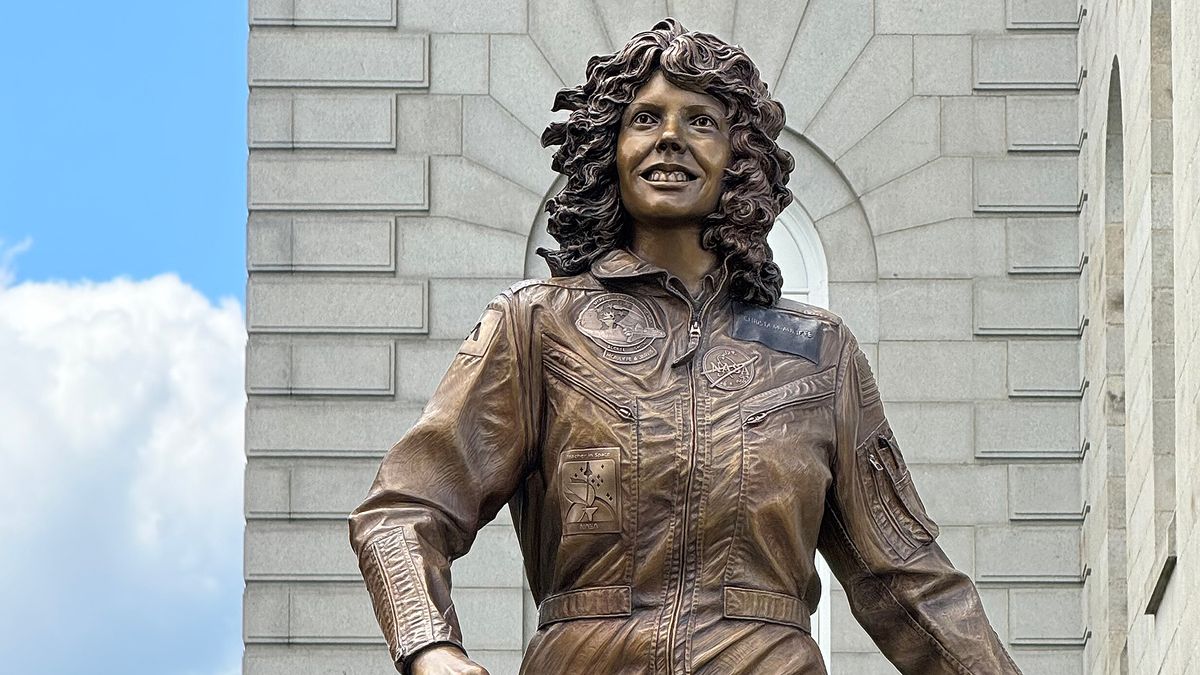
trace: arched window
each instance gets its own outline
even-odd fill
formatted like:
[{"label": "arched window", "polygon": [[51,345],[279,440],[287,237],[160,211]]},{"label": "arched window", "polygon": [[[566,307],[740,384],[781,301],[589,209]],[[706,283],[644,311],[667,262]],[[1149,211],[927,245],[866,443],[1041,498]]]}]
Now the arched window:
[{"label": "arched window", "polygon": [[1109,80],[1104,155],[1103,223],[1095,223],[1096,232],[1089,238],[1098,248],[1097,255],[1091,257],[1099,262],[1088,284],[1098,289],[1094,302],[1101,303],[1094,312],[1100,317],[1099,330],[1089,334],[1088,340],[1103,340],[1104,348],[1093,348],[1099,355],[1098,371],[1099,391],[1088,401],[1090,411],[1084,418],[1103,417],[1102,433],[1096,439],[1097,450],[1084,456],[1085,472],[1095,480],[1096,516],[1086,519],[1084,537],[1086,555],[1095,565],[1094,576],[1102,582],[1088,585],[1089,614],[1098,625],[1097,633],[1107,644],[1096,651],[1094,671],[1125,672],[1128,656],[1124,649],[1127,624],[1125,487],[1126,423],[1125,349],[1126,335],[1124,301],[1126,293],[1125,272],[1124,143],[1120,68],[1114,60]]},{"label": "arched window", "polygon": [[819,237],[811,220],[799,205],[793,205],[784,211],[777,220],[768,240],[773,252],[775,261],[781,268],[784,280],[783,295],[787,298],[804,302],[824,308],[828,307],[828,274],[826,261]]}]

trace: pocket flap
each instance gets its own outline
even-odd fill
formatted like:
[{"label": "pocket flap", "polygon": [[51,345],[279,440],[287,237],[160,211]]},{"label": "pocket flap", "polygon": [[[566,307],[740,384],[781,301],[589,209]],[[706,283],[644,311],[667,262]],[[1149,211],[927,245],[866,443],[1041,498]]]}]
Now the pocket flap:
[{"label": "pocket flap", "polygon": [[634,405],[632,398],[625,393],[607,377],[591,367],[582,359],[556,340],[544,334],[543,339],[542,359],[546,368],[568,384],[586,393],[599,399],[618,410],[631,411]]},{"label": "pocket flap", "polygon": [[764,415],[774,410],[791,404],[825,397],[834,393],[836,380],[836,365],[822,371],[802,377],[753,396],[742,402],[739,407],[743,424],[753,417]]}]

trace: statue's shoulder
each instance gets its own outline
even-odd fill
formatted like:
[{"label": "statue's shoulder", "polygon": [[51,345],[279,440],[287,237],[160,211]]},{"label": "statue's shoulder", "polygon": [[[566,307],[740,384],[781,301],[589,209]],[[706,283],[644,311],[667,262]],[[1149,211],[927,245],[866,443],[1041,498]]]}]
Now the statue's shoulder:
[{"label": "statue's shoulder", "polygon": [[807,303],[785,298],[781,298],[774,304],[773,309],[805,317],[817,319],[836,327],[842,323],[842,317],[826,309]]},{"label": "statue's shoulder", "polygon": [[543,278],[531,278],[514,283],[506,289],[505,293],[518,301],[528,301],[536,297],[541,297],[549,293],[574,290],[590,290],[598,287],[596,281],[587,273]]}]

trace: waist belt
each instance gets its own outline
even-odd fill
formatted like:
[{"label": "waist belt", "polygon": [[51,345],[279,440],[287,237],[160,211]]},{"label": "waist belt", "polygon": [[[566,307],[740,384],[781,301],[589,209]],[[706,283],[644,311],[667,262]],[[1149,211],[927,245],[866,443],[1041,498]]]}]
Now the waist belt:
[{"label": "waist belt", "polygon": [[[539,606],[539,628],[547,624],[568,619],[617,617],[630,616],[632,612],[632,594],[630,586],[608,586],[571,591],[546,597]],[[766,591],[725,586],[723,590],[723,617],[735,619],[759,620],[791,626],[810,634],[810,613],[807,606],[801,599],[789,595]]]}]

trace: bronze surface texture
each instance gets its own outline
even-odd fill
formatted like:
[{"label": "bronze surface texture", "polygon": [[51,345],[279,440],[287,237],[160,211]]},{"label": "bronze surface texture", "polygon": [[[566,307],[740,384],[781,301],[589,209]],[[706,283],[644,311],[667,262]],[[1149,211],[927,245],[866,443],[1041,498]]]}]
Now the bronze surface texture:
[{"label": "bronze surface texture", "polygon": [[552,165],[568,177],[564,190],[546,204],[558,251],[543,251],[553,276],[518,283],[492,300],[465,341],[417,423],[389,450],[367,498],[350,516],[350,538],[397,669],[419,673],[484,673],[466,657],[451,595],[451,562],[467,552],[477,532],[506,505],[511,509],[538,614],[538,629],[525,652],[522,673],[825,673],[809,622],[822,592],[813,557],[820,550],[844,587],[854,615],[893,664],[906,675],[1019,673],[990,625],[973,582],[949,562],[912,481],[868,363],[855,337],[839,316],[815,306],[780,298],[780,276],[765,240],[775,218],[790,201],[791,156],[775,144],[785,117],[742,50],[666,19],[613,54],[590,59],[585,84],[561,91],[554,104],[571,116],[547,129],[542,142],[559,146]]}]

